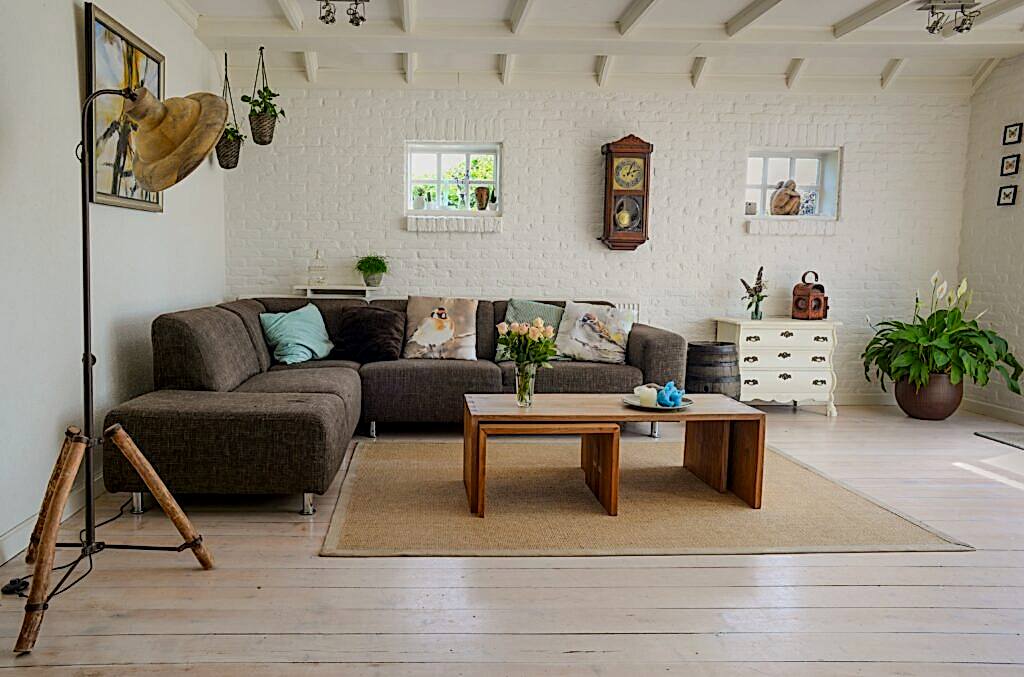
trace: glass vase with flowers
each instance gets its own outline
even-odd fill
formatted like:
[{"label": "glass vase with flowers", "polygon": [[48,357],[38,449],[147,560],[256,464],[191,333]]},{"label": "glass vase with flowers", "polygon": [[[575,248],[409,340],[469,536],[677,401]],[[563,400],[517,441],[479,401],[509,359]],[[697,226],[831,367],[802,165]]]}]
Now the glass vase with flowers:
[{"label": "glass vase with flowers", "polygon": [[515,363],[515,391],[517,404],[522,407],[532,406],[537,368],[551,368],[550,361],[557,353],[555,346],[555,331],[552,326],[544,324],[543,320],[538,317],[532,323],[504,322],[497,325],[498,336],[498,344],[505,347],[510,358]]}]

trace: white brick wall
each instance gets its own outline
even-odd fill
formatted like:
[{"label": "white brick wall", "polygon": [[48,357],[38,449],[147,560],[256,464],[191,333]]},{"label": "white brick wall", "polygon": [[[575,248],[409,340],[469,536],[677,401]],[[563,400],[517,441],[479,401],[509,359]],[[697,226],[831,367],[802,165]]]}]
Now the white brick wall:
[{"label": "white brick wall", "polygon": [[[1024,57],[1018,57],[1000,65],[972,99],[960,264],[961,274],[967,276],[975,291],[975,310],[988,310],[983,320],[1010,342],[1019,359],[1024,359],[1024,206],[1024,182],[1021,173],[1014,177],[1000,177],[1000,161],[1003,156],[1024,152],[1024,145],[1001,146],[1004,125],[1024,121]],[[970,387],[966,397],[1024,413],[1024,399],[1012,394],[1002,384],[1002,376],[993,373],[995,382],[985,389]],[[1017,205],[1010,207],[995,207],[998,186],[1017,183],[1021,187]]]},{"label": "white brick wall", "polygon": [[[858,355],[869,334],[864,318],[910,313],[915,288],[924,287],[935,268],[953,275],[957,268],[962,196],[969,104],[962,96],[867,95],[818,97],[703,93],[658,94],[408,90],[298,90],[282,92],[287,116],[272,147],[244,146],[241,164],[227,179],[227,269],[230,294],[284,293],[301,280],[314,247],[325,249],[336,278],[347,277],[354,258],[368,252],[385,252],[393,263],[386,290],[398,296],[414,293],[563,298],[599,297],[640,300],[647,321],[699,340],[713,337],[712,315],[743,313],[739,276],[751,277],[762,263],[771,283],[768,314],[788,314],[791,287],[805,269],[817,269],[828,289],[835,319],[845,322],[840,339],[840,391],[847,398],[878,392],[862,378]],[[475,140],[504,142],[504,222],[501,234],[415,233],[404,230],[403,143],[409,140]],[[845,147],[840,221],[833,236],[760,236],[747,234],[741,213],[747,148],[762,146]],[[601,144],[634,132],[654,144],[650,241],[634,253],[612,252],[599,243],[603,186]]]}]

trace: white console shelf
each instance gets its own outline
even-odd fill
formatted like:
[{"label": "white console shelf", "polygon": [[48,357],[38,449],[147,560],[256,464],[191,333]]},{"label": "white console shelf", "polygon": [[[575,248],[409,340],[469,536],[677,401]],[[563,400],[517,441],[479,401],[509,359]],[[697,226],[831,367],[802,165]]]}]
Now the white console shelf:
[{"label": "white console shelf", "polygon": [[369,301],[382,296],[381,288],[357,284],[332,284],[312,285],[307,284],[303,285],[294,285],[293,290],[299,294],[308,298],[362,299]]}]

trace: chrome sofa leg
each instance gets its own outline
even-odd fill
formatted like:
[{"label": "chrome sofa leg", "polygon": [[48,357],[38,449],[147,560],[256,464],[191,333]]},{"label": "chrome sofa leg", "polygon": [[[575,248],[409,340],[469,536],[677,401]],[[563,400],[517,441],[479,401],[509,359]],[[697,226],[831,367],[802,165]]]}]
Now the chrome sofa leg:
[{"label": "chrome sofa leg", "polygon": [[376,426],[376,421],[369,421],[369,437],[372,439],[376,439],[377,435]]},{"label": "chrome sofa leg", "polygon": [[650,427],[650,437],[656,439],[660,438],[660,422],[651,422]]},{"label": "chrome sofa leg", "polygon": [[302,507],[300,511],[301,515],[307,516],[315,514],[316,511],[314,505],[314,493],[307,492],[302,494]]},{"label": "chrome sofa leg", "polygon": [[130,514],[139,515],[143,514],[145,512],[143,502],[143,496],[142,492],[131,492],[131,501]]}]

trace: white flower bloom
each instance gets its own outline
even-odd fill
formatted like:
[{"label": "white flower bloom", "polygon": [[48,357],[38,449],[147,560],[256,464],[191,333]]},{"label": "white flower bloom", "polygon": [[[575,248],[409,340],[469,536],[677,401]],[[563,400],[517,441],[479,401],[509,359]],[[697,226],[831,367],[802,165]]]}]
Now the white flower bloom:
[{"label": "white flower bloom", "polygon": [[957,290],[956,295],[957,299],[961,298],[965,294],[967,290],[967,280],[965,276],[960,284]]},{"label": "white flower bloom", "polygon": [[936,291],[936,298],[941,298],[945,296],[947,291],[947,284],[944,280],[939,286]]},{"label": "white flower bloom", "polygon": [[941,279],[940,273],[937,269],[931,277],[930,280],[931,285],[934,287],[938,284]]}]

